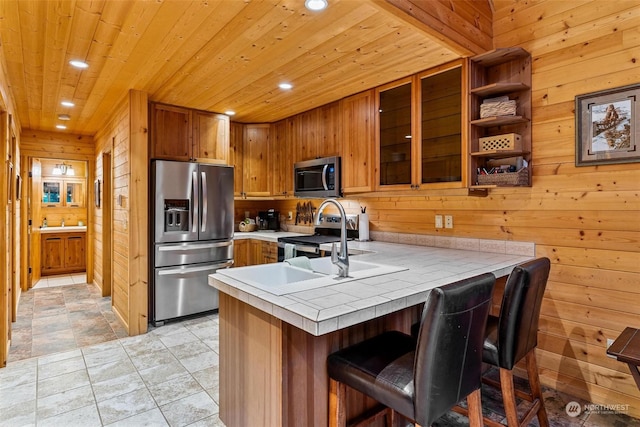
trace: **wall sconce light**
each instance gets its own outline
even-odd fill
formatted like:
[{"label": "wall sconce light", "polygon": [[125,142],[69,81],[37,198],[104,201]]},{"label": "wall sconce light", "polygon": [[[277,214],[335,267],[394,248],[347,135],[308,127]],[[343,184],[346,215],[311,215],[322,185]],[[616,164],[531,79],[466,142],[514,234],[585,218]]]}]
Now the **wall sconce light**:
[{"label": "wall sconce light", "polygon": [[53,175],[60,175],[75,176],[75,173],[72,166],[71,165],[67,165],[63,163],[64,164],[56,164],[52,172]]}]

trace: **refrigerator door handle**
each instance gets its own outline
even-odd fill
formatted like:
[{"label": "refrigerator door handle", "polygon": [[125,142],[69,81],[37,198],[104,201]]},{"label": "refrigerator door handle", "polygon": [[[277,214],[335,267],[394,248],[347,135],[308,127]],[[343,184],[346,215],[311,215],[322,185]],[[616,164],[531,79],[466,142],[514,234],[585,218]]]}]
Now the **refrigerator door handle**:
[{"label": "refrigerator door handle", "polygon": [[204,271],[218,269],[231,266],[235,262],[232,260],[224,262],[213,264],[209,264],[204,266],[167,269],[160,270],[157,274],[160,276],[171,275],[183,275],[191,273]]},{"label": "refrigerator door handle", "polygon": [[162,246],[158,248],[158,252],[166,252],[187,251],[214,248],[231,246],[233,244],[230,240],[225,242],[221,242],[193,245],[195,244],[185,245],[180,245]]},{"label": "refrigerator door handle", "polygon": [[208,200],[207,185],[206,172],[201,172],[202,196],[202,217],[201,232],[205,232],[207,227],[208,207]]},{"label": "refrigerator door handle", "polygon": [[193,194],[192,201],[193,205],[192,216],[192,232],[197,232],[198,219],[199,215],[199,195],[197,181],[197,172],[193,171],[192,174],[192,196]]}]

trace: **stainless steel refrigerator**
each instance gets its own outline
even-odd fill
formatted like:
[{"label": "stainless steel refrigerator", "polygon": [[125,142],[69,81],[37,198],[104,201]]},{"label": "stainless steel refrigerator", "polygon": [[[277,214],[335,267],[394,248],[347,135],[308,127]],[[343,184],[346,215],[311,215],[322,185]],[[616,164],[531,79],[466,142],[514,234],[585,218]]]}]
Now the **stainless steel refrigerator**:
[{"label": "stainless steel refrigerator", "polygon": [[150,321],[155,325],[160,325],[169,320],[218,309],[218,291],[207,284],[208,276],[218,269],[233,265],[233,222],[234,212],[233,189],[233,167],[185,162],[154,160],[151,166],[151,212],[152,226],[150,274]]}]

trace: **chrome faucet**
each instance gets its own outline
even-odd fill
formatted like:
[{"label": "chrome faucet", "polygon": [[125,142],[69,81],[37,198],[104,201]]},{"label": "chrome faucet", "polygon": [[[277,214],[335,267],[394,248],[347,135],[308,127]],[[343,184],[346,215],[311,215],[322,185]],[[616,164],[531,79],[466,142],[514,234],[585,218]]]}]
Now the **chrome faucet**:
[{"label": "chrome faucet", "polygon": [[318,208],[315,223],[315,225],[320,225],[322,212],[327,205],[332,204],[336,206],[340,212],[341,218],[340,252],[338,255],[337,250],[336,243],[332,244],[331,260],[333,264],[337,265],[339,270],[338,277],[347,277],[349,270],[349,264],[347,242],[347,237],[346,222],[347,224],[346,214],[341,204],[334,199],[327,199],[322,202]]}]

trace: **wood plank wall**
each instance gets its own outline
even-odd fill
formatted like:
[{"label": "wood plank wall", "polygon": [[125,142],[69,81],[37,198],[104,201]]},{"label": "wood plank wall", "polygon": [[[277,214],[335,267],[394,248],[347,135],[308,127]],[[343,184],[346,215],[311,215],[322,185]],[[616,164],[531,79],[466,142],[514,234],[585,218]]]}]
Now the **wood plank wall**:
[{"label": "wood plank wall", "polygon": [[[128,235],[125,224],[128,220],[128,211],[122,206],[118,206],[115,200],[117,194],[128,194],[128,173],[129,117],[129,101],[128,97],[121,102],[111,118],[95,136],[96,142],[95,146],[94,159],[96,167],[96,179],[100,180],[102,188],[101,198],[105,187],[110,186],[113,200],[113,220],[111,225],[113,235],[112,254],[113,260],[112,279],[112,308],[126,327],[129,328],[128,314],[129,310],[128,262],[129,256]],[[95,237],[94,243],[95,253],[93,262],[96,273],[95,282],[102,288],[111,284],[103,283],[104,272],[102,267],[104,254],[103,252],[102,229],[110,225],[102,223],[104,203],[101,199],[100,208],[94,205]],[[104,181],[104,172],[102,166],[102,152],[111,153],[113,168],[111,183]]]},{"label": "wood plank wall", "polygon": [[[97,273],[96,282],[100,287],[111,286],[104,282],[103,258],[110,255],[112,259],[112,306],[131,336],[146,332],[147,326],[147,279],[148,271],[147,258],[148,248],[147,207],[148,191],[147,176],[148,172],[147,109],[147,95],[137,91],[130,91],[101,130],[96,135],[94,158],[97,179],[101,180],[101,185],[111,187],[113,213],[112,224],[112,248],[110,254],[105,254],[101,231],[108,224],[103,224],[104,214],[102,201],[99,208],[94,206],[96,235],[94,243],[95,249],[94,267]],[[112,183],[104,182],[104,171],[102,163],[102,153],[111,153],[112,163]]]},{"label": "wood plank wall", "polygon": [[[545,385],[598,404],[629,404],[628,414],[640,418],[640,395],[626,365],[605,356],[607,339],[615,339],[626,326],[640,327],[640,163],[575,168],[574,100],[576,95],[640,82],[637,56],[640,48],[640,5],[634,1],[606,2],[591,1],[571,2],[545,1],[496,1],[494,33],[496,47],[522,46],[533,55],[533,186],[529,188],[492,190],[487,198],[469,197],[461,190],[438,190],[416,195],[349,197],[343,200],[347,213],[358,213],[359,206],[367,206],[372,231],[410,233],[535,242],[537,255],[551,258],[552,267],[541,315],[538,351],[538,363],[542,381]],[[453,215],[455,228],[435,230],[434,214]],[[283,213],[295,209],[296,198],[270,203]],[[261,202],[245,207],[252,211],[266,206]]]},{"label": "wood plank wall", "polygon": [[519,45],[531,52],[533,61],[532,92],[533,124],[533,189],[519,194],[496,193],[487,200],[478,220],[482,225],[482,234],[498,234],[518,240],[536,241],[537,256],[548,256],[553,262],[540,325],[538,363],[544,384],[600,404],[629,404],[630,415],[640,418],[640,395],[625,365],[605,356],[606,340],[614,338],[627,326],[640,326],[640,164],[612,165],[576,168],[574,164],[575,148],[574,101],[576,95],[640,82],[640,70],[637,63],[640,46],[640,3],[625,0],[616,2],[498,1],[494,18],[494,42],[497,47]]}]

